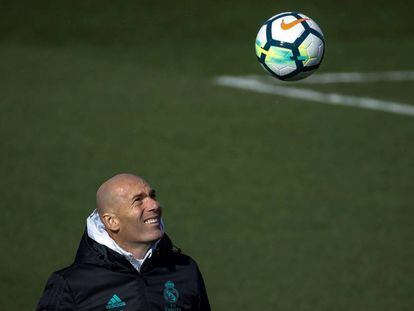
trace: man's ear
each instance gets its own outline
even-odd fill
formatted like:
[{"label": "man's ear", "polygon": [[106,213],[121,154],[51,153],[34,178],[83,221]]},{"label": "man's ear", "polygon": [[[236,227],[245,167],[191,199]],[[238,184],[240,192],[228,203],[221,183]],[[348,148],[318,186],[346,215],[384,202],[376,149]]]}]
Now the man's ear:
[{"label": "man's ear", "polygon": [[116,232],[119,231],[120,227],[120,223],[118,217],[115,215],[110,213],[106,213],[102,215],[102,220],[104,224],[106,229],[112,231],[112,232]]}]

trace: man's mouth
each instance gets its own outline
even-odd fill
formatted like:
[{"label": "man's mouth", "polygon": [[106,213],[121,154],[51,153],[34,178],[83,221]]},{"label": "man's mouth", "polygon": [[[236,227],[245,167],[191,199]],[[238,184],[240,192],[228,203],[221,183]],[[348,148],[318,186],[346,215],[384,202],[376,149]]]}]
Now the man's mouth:
[{"label": "man's mouth", "polygon": [[160,223],[160,219],[159,217],[155,217],[153,218],[149,218],[144,221],[145,224],[156,224]]}]

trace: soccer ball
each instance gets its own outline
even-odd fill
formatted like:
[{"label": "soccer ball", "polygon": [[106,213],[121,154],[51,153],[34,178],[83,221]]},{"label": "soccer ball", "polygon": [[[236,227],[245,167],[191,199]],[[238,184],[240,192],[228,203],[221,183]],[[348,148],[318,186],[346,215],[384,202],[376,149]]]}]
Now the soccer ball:
[{"label": "soccer ball", "polygon": [[320,65],[324,55],[324,49],[325,45],[323,33],[315,21],[301,13],[291,12],[284,12],[276,15],[267,20],[261,27],[257,35],[255,45],[256,55],[260,63],[270,74],[279,79],[289,81],[302,79],[312,74]]}]

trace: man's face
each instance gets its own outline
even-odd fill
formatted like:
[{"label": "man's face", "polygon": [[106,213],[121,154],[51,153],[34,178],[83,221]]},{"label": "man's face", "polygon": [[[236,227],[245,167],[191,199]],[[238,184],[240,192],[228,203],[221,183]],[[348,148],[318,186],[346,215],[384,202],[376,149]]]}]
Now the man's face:
[{"label": "man's face", "polygon": [[129,181],[126,184],[120,191],[123,199],[117,213],[120,225],[118,235],[120,239],[127,243],[150,243],[160,239],[163,235],[163,228],[161,222],[161,207],[155,196],[155,191],[144,181],[137,178]]}]

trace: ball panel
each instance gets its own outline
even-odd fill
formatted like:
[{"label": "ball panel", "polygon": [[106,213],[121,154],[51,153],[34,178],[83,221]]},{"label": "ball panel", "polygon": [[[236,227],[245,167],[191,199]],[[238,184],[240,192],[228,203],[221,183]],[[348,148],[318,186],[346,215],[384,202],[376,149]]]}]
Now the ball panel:
[{"label": "ball panel", "polygon": [[316,30],[318,32],[323,36],[323,33],[319,26],[318,27],[317,23],[307,16],[303,14],[299,13],[299,14],[302,18],[306,18],[309,19],[305,22],[311,27],[309,28]]},{"label": "ball panel", "polygon": [[263,48],[265,45],[267,41],[266,38],[266,25],[263,25],[260,29],[256,38],[255,47],[256,52],[256,56],[259,58],[261,57]]},{"label": "ball panel", "polygon": [[318,56],[320,59],[319,63],[322,62],[323,57],[324,55],[324,51],[325,49],[324,44],[321,40],[321,44],[318,47]]},{"label": "ball panel", "polygon": [[[300,36],[306,30],[301,23],[296,24],[292,24],[298,19],[291,15],[282,17],[278,18],[273,21],[271,29],[272,39],[280,41],[292,43],[295,42],[296,38]],[[281,27],[285,24],[284,28]]]},{"label": "ball panel", "polygon": [[298,49],[299,49],[300,55],[302,57],[303,65],[308,67],[309,66],[314,66],[319,64],[321,60],[322,56],[323,48],[323,42],[319,38],[312,34],[309,34],[305,39],[300,45]]},{"label": "ball panel", "polygon": [[[271,46],[266,56],[265,61],[266,64],[272,71],[278,75],[282,75],[287,74],[294,71],[297,67],[295,62],[292,58],[293,54],[291,50],[289,49],[276,46]],[[280,71],[283,70],[283,73]]]},{"label": "ball panel", "polygon": [[297,68],[292,68],[291,66],[287,66],[285,67],[280,69],[279,71],[279,75],[282,76],[282,77],[287,75],[294,71]]}]

